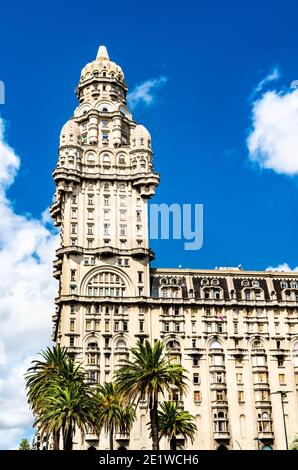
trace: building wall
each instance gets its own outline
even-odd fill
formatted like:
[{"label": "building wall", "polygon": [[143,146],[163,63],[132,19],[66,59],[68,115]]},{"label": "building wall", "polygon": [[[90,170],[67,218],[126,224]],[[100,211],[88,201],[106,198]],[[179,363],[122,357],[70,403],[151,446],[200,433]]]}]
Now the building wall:
[{"label": "building wall", "polygon": [[[175,389],[169,398],[176,401],[195,416],[198,429],[194,443],[180,441],[181,446],[191,449],[216,449],[220,444],[232,449],[255,449],[266,444],[278,449],[286,448],[280,395],[274,392],[287,391],[284,404],[289,442],[298,430],[297,399],[298,373],[298,276],[290,273],[252,272],[229,268],[212,271],[149,269],[153,254],[149,248],[147,202],[154,193],[160,177],[154,172],[150,133],[136,123],[126,105],[126,86],[122,69],[108,58],[105,50],[100,48],[97,59],[83,68],[77,92],[80,104],[61,131],[58,162],[53,174],[56,185],[55,199],[51,211],[56,225],[61,227],[61,242],[54,265],[54,276],[60,281],[54,317],[53,338],[84,364],[91,383],[111,381],[120,361],[129,355],[129,349],[140,339],[152,342],[162,338],[173,361],[179,361],[188,371],[189,387],[187,394],[178,397]],[[116,442],[132,449],[148,449],[151,445],[147,428],[148,416],[146,403],[139,403],[137,420],[129,436],[116,436]],[[96,436],[90,432],[83,443],[76,435],[76,448],[94,446],[108,448],[107,436]],[[160,447],[167,448],[168,444],[164,439]]]}]

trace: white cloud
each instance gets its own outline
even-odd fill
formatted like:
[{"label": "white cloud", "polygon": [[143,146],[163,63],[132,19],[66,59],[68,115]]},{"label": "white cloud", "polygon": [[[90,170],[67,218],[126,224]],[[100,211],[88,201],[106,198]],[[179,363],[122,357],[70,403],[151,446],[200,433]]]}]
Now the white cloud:
[{"label": "white cloud", "polygon": [[0,449],[15,448],[22,437],[26,437],[31,432],[32,416],[28,409],[25,394],[23,375],[33,357],[50,343],[51,325],[51,316],[54,312],[54,298],[57,290],[56,281],[52,279],[52,262],[59,235],[53,233],[46,210],[39,220],[29,216],[16,214],[6,195],[6,190],[13,182],[20,165],[20,159],[4,140],[4,122],[0,117],[0,300],[0,425]]},{"label": "white cloud", "polygon": [[264,87],[270,83],[279,79],[280,77],[280,72],[278,67],[274,67],[265,78],[262,79],[255,88],[253,94],[254,95],[260,92]]},{"label": "white cloud", "polygon": [[250,159],[264,169],[270,169],[280,174],[291,175],[298,175],[298,88],[286,92],[270,91],[265,93],[253,103],[252,112],[252,128],[247,140]]},{"label": "white cloud", "polygon": [[287,263],[283,263],[275,267],[269,266],[267,269],[266,267],[266,271],[281,272],[298,272],[298,267],[291,268]]},{"label": "white cloud", "polygon": [[127,96],[127,101],[130,108],[134,109],[138,104],[143,103],[148,106],[154,102],[156,98],[154,93],[162,86],[167,82],[167,77],[161,76],[158,78],[150,79],[136,86]]}]

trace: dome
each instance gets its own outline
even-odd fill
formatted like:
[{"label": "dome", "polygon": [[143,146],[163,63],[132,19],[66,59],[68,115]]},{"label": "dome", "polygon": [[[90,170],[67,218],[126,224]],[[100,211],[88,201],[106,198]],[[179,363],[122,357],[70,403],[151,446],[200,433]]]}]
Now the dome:
[{"label": "dome", "polygon": [[77,144],[79,139],[80,133],[80,129],[78,124],[75,120],[71,119],[71,120],[67,121],[65,125],[63,127],[60,134],[60,144],[62,145]]},{"label": "dome", "polygon": [[149,131],[142,125],[138,125],[132,130],[131,135],[132,147],[142,148],[151,148],[151,137]]},{"label": "dome", "polygon": [[121,67],[114,62],[110,61],[109,56],[107,50],[105,46],[100,46],[98,52],[97,56],[95,60],[89,63],[82,69],[81,74],[80,81],[79,85],[83,85],[84,82],[88,80],[94,76],[104,76],[105,73],[107,77],[113,77],[122,82],[124,82],[124,75]]}]

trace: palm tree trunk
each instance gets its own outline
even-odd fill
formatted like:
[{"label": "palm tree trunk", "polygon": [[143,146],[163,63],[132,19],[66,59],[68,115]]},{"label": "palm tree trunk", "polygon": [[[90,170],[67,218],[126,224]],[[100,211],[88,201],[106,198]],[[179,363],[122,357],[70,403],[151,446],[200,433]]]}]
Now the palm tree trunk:
[{"label": "palm tree trunk", "polygon": [[64,434],[64,450],[72,450],[73,446],[73,438],[72,431],[71,427],[68,427],[67,431]]},{"label": "palm tree trunk", "polygon": [[152,407],[150,409],[150,420],[151,424],[152,444],[152,449],[155,450],[159,450],[158,428],[158,397],[156,391],[154,394]]},{"label": "palm tree trunk", "polygon": [[177,436],[173,435],[170,440],[170,449],[176,451],[177,446],[177,442],[176,437]]},{"label": "palm tree trunk", "polygon": [[115,425],[111,424],[110,432],[109,441],[110,446],[110,450],[113,450],[113,446],[114,434],[114,426]]},{"label": "palm tree trunk", "polygon": [[59,441],[60,439],[59,430],[54,430],[53,433],[53,450],[59,450]]}]

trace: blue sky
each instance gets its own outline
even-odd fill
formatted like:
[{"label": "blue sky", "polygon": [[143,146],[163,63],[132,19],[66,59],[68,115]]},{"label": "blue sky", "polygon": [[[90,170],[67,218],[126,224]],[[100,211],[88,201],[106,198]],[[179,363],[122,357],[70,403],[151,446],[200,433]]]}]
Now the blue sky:
[{"label": "blue sky", "polygon": [[291,268],[298,267],[296,244],[298,224],[297,211],[298,183],[298,89],[289,87],[298,77],[297,55],[298,31],[297,27],[298,5],[294,0],[208,1],[121,1],[58,2],[54,2],[7,2],[1,6],[0,47],[1,51],[0,76],[6,87],[6,102],[0,108],[0,448],[14,448],[23,436],[32,436],[31,417],[26,406],[23,374],[32,358],[49,343],[50,322],[57,285],[51,276],[53,254],[57,238],[50,228],[45,210],[49,206],[54,190],[51,173],[56,164],[59,133],[62,126],[71,116],[76,105],[75,90],[82,66],[94,59],[99,43],[107,44],[111,58],[123,67],[130,90],[142,90],[149,84],[150,103],[140,100],[135,103],[134,117],[151,131],[153,143],[155,166],[162,176],[154,203],[204,203],[204,245],[200,251],[184,251],[184,241],[152,241],[156,255],[155,265],[166,267],[210,268],[242,264],[245,269],[262,269],[287,263]]},{"label": "blue sky", "polygon": [[157,98],[152,106],[139,105],[134,112],[135,118],[149,128],[153,138],[155,166],[161,174],[161,183],[154,202],[203,203],[205,215],[203,248],[196,252],[183,250],[183,241],[161,241],[152,243],[159,266],[209,267],[241,264],[246,268],[260,269],[284,262],[294,265],[298,261],[295,247],[297,228],[297,183],[291,178],[268,171],[262,171],[249,162],[246,139],[251,123],[251,103],[249,99],[254,87],[277,65],[281,73],[279,87],[287,86],[298,77],[297,56],[298,31],[296,22],[298,6],[296,1],[193,1],[113,2],[112,11],[106,2],[90,0],[85,6],[80,2],[52,2],[41,8],[40,2],[8,3],[2,6],[1,16],[3,20],[0,33],[1,53],[0,79],[6,83],[6,103],[1,109],[2,116],[9,122],[8,139],[22,159],[22,168],[9,194],[19,212],[28,211],[37,216],[49,204],[53,191],[51,172],[56,162],[58,138],[61,126],[70,116],[76,104],[74,91],[82,66],[94,58],[99,44],[106,43],[112,59],[123,67],[129,88],[147,79],[164,75],[169,81],[157,92]]}]

